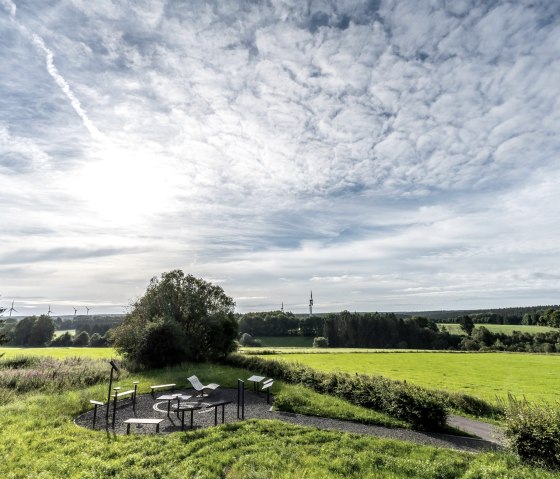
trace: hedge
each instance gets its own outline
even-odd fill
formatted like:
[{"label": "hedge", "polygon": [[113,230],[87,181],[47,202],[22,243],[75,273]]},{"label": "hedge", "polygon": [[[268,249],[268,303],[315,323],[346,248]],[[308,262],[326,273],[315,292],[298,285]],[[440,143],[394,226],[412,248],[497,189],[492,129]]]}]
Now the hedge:
[{"label": "hedge", "polygon": [[358,374],[352,375],[345,373],[331,373],[321,372],[302,365],[238,354],[231,354],[226,359],[227,364],[259,372],[273,378],[291,383],[302,384],[320,393],[329,394],[339,397],[357,405],[387,413],[392,416],[410,423],[413,428],[420,430],[440,430],[446,425],[447,413],[445,401],[425,388],[378,376],[371,376]]},{"label": "hedge", "polygon": [[524,460],[533,464],[554,469],[560,469],[560,404],[542,406],[529,403],[525,400],[521,401],[514,399],[510,394],[508,403],[505,408],[505,428],[504,432],[510,448]]}]

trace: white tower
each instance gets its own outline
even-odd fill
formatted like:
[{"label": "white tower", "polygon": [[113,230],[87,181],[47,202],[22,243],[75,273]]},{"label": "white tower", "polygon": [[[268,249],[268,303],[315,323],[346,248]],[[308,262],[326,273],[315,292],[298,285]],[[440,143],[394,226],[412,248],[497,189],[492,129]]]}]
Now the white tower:
[{"label": "white tower", "polygon": [[312,290],[311,293],[309,303],[309,315],[312,316],[313,312],[313,301]]}]

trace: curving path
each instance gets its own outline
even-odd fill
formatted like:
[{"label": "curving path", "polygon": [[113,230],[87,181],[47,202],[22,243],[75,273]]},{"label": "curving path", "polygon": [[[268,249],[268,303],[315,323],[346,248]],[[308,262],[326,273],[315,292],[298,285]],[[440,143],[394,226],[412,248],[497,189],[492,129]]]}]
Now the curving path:
[{"label": "curving path", "polygon": [[[298,425],[357,434],[364,434],[387,438],[414,442],[427,445],[450,448],[474,452],[499,449],[501,445],[498,435],[491,429],[486,428],[484,434],[480,434],[481,439],[436,433],[429,433],[362,424],[354,422],[273,411],[267,403],[264,395],[258,395],[247,390],[245,394],[245,419],[274,419]],[[126,434],[126,427],[122,421],[131,418],[164,418],[159,431],[164,434],[180,431],[181,422],[175,411],[175,402],[172,403],[171,413],[167,416],[167,401],[157,400],[164,392],[153,397],[149,394],[139,395],[137,399],[136,411],[134,411],[130,400],[124,400],[118,405],[115,420],[115,429],[112,429],[112,405],[110,409],[109,423],[105,423],[106,411],[105,407],[99,408],[95,427],[93,427],[93,409],[77,417],[74,422],[80,426],[116,434]],[[204,406],[212,402],[233,401],[225,407],[225,422],[237,422],[237,389],[219,389],[211,394],[209,398],[197,399],[193,390],[176,391],[194,397],[187,401]],[[213,426],[215,420],[214,409],[204,408],[194,413],[194,428],[198,429]],[[453,416],[450,421],[451,425],[472,434],[476,425],[478,432],[491,425]],[[132,426],[131,434],[146,433],[154,433],[154,427],[150,425],[144,426]],[[185,414],[186,430],[188,430],[189,413]],[[221,407],[218,416],[218,421],[221,422]]]}]

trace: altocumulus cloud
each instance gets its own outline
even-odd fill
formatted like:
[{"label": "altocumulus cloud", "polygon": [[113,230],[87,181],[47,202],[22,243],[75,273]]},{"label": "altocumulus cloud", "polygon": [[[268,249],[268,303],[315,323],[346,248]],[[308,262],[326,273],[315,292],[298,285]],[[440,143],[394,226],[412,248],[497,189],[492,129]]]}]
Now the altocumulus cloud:
[{"label": "altocumulus cloud", "polygon": [[0,237],[3,261],[11,269],[0,271],[2,297],[17,297],[32,311],[37,296],[64,304],[95,304],[110,311],[142,291],[149,277],[176,266],[218,282],[237,299],[239,310],[279,307],[281,301],[295,311],[304,311],[309,290],[313,288],[317,309],[398,310],[519,305],[558,302],[558,233],[560,118],[557,90],[560,79],[560,5],[545,1],[351,1],[189,2],[90,2],[78,0],[37,2],[0,1],[0,60],[5,67],[0,78]]}]

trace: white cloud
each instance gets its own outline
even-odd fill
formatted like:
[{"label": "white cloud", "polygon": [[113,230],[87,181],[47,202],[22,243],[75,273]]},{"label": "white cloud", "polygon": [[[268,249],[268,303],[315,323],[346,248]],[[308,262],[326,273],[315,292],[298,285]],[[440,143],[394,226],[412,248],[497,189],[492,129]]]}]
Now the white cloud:
[{"label": "white cloud", "polygon": [[[142,291],[150,276],[178,266],[208,278],[221,278],[227,292],[237,297],[240,309],[275,307],[281,302],[305,310],[308,289],[317,287],[317,308],[402,309],[554,302],[555,245],[558,194],[554,188],[560,148],[557,86],[560,70],[558,12],[551,7],[523,1],[418,3],[411,0],[324,2],[207,2],[189,5],[157,1],[139,3],[56,1],[50,7],[4,0],[0,26],[6,46],[0,56],[8,71],[0,80],[0,175],[1,223],[12,225],[0,234],[6,252],[43,251],[51,261],[11,263],[12,281],[1,289],[3,296],[50,297],[59,300],[119,304]],[[86,245],[89,252],[115,247],[115,255],[80,262],[80,279],[75,280],[76,258],[53,254]],[[40,295],[26,277],[30,273],[44,275]]]}]

